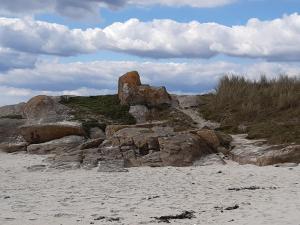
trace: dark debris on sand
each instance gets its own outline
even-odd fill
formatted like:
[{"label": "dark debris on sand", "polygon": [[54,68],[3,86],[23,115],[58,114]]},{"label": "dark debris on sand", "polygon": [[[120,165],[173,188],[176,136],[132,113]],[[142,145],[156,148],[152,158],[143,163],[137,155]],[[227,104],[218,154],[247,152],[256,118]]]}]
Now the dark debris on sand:
[{"label": "dark debris on sand", "polygon": [[166,223],[170,223],[170,220],[186,219],[190,219],[195,218],[194,213],[194,211],[184,211],[183,213],[176,215],[162,216],[158,217],[154,217],[159,223],[163,222]]}]

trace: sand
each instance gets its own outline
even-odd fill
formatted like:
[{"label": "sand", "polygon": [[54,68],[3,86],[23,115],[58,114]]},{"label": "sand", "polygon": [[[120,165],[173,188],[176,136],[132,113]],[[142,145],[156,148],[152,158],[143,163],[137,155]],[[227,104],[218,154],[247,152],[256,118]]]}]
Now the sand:
[{"label": "sand", "polygon": [[[0,225],[34,225],[119,224],[134,225],[159,223],[153,217],[179,214],[186,210],[194,212],[195,219],[170,220],[171,224],[189,225],[210,224],[221,225],[225,224],[278,225],[300,225],[300,167],[286,168],[277,168],[273,166],[263,167],[258,167],[251,165],[242,166],[232,163],[225,165],[198,167],[176,168],[169,167],[163,168],[130,168],[128,173],[101,173],[96,170],[85,170],[81,169],[65,171],[54,170],[29,172],[26,167],[38,164],[43,164],[44,157],[24,154],[10,154],[0,153]],[[237,188],[255,186],[265,189],[233,191],[227,188]],[[221,210],[238,204],[239,208],[231,210]]]}]

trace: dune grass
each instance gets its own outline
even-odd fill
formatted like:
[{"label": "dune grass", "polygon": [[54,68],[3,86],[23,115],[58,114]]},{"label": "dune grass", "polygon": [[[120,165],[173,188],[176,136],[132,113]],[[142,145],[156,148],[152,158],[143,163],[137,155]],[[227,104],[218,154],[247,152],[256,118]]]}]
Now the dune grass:
[{"label": "dune grass", "polygon": [[242,133],[243,127],[248,134],[249,138],[265,138],[271,143],[279,144],[280,143],[300,143],[300,79],[286,76],[280,76],[276,79],[268,80],[264,75],[257,81],[246,80],[244,77],[231,75],[233,76],[225,76],[220,80],[215,93],[206,95],[201,97],[204,103],[199,110],[206,119],[214,120],[221,123],[221,130],[233,133]]}]

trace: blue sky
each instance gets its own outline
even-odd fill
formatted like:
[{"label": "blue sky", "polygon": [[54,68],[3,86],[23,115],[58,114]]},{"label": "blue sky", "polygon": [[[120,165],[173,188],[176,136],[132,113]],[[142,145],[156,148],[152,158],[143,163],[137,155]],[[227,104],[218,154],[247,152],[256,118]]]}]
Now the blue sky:
[{"label": "blue sky", "polygon": [[262,73],[271,78],[283,73],[293,76],[300,76],[300,0],[125,0],[89,0],[85,1],[75,0],[46,0],[41,3],[35,0],[2,0],[0,6],[0,105],[11,104],[21,101],[26,101],[31,97],[38,94],[58,95],[63,94],[89,95],[115,93],[117,77],[130,70],[139,70],[143,81],[155,85],[165,85],[172,93],[198,93],[210,91],[214,88],[219,78],[225,74],[232,73],[243,75],[256,80]]}]

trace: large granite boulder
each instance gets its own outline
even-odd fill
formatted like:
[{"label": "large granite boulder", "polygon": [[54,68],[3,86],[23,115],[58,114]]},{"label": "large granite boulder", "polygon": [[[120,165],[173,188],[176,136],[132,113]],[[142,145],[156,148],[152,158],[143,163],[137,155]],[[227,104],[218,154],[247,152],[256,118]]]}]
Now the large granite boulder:
[{"label": "large granite boulder", "polygon": [[75,135],[82,136],[86,136],[84,129],[83,129],[81,124],[73,122],[58,122],[56,123],[48,123],[38,124],[24,125],[19,127],[20,132],[21,134],[27,142],[32,144],[41,143],[61,138],[66,136]]},{"label": "large granite boulder", "polygon": [[126,105],[140,105],[157,106],[166,104],[170,106],[172,102],[171,97],[166,90],[165,87],[154,87],[147,85],[142,85],[140,79],[138,72],[134,71],[133,72],[129,72],[125,74],[119,78],[118,89],[118,94],[121,104]]},{"label": "large granite boulder", "polygon": [[67,107],[59,103],[61,99],[61,97],[54,97],[42,95],[39,95],[34,97],[27,102],[24,108],[23,113],[25,117],[28,121],[28,123],[45,123],[63,121],[69,118],[70,116],[70,109]]},{"label": "large granite boulder", "polygon": [[77,149],[84,141],[84,137],[78,136],[68,136],[62,138],[43,143],[37,144],[32,144],[27,147],[27,152],[31,154],[64,154],[71,150]]}]

